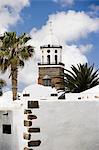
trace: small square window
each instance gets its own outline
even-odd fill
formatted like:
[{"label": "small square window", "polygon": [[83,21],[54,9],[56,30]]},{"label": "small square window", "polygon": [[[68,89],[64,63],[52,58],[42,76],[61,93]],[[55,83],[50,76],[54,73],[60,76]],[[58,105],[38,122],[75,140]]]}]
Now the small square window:
[{"label": "small square window", "polygon": [[2,126],[3,128],[3,134],[11,134],[11,125],[6,125],[8,124]]}]

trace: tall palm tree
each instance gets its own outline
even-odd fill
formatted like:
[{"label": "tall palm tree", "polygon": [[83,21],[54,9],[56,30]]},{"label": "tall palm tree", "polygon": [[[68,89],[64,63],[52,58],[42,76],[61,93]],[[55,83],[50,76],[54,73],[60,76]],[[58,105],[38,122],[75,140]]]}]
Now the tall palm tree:
[{"label": "tall palm tree", "polygon": [[90,66],[86,63],[84,64],[78,64],[76,68],[73,64],[71,67],[71,72],[70,70],[66,70],[65,77],[65,86],[66,92],[70,92],[77,93],[84,91],[95,86],[99,84],[99,75],[98,70],[94,71],[94,65]]},{"label": "tall palm tree", "polygon": [[6,81],[2,79],[0,79],[0,95],[1,97],[3,93],[2,90],[3,87],[6,86]]},{"label": "tall palm tree", "polygon": [[4,73],[5,73],[8,68],[10,69],[10,73],[9,77],[11,77],[12,83],[13,100],[16,100],[17,98],[17,84],[18,68],[20,67],[24,67],[24,65],[25,61],[29,59],[29,58],[33,56],[34,52],[34,48],[32,46],[28,45],[27,44],[27,43],[31,38],[24,33],[23,35],[17,37],[16,33],[14,32],[5,32],[3,36],[0,37],[0,68],[3,74]]}]

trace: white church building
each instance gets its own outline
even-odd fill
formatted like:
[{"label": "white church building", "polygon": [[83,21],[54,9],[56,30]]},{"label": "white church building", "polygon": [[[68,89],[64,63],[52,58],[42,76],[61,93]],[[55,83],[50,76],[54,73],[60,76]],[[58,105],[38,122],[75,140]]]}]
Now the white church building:
[{"label": "white church building", "polygon": [[53,35],[48,35],[46,42],[40,49],[42,51],[41,62],[38,64],[39,72],[38,84],[31,85],[25,88],[22,93],[18,93],[18,98],[16,101],[12,101],[12,92],[10,91],[4,93],[0,98],[0,150],[99,150],[99,85],[81,93],[71,93],[65,94],[65,99],[59,99],[61,93],[58,93],[58,89],[64,90],[63,81],[64,65],[62,62],[62,47],[57,41]]}]

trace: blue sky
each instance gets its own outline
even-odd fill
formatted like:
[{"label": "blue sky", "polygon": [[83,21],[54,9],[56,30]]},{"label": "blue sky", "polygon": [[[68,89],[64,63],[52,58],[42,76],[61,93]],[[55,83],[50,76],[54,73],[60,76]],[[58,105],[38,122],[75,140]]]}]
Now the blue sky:
[{"label": "blue sky", "polygon": [[[39,47],[41,44],[41,40],[45,38],[48,33],[49,23],[47,22],[52,21],[53,23],[53,32],[61,44],[63,44],[63,61],[65,64],[66,68],[69,68],[71,64],[83,63],[88,62],[92,65],[94,63],[96,68],[99,68],[99,41],[98,43],[99,35],[99,4],[98,0],[43,0],[16,0],[18,1],[9,0],[7,1],[5,0],[0,2],[0,20],[3,20],[0,24],[0,32],[2,33],[5,31],[16,31],[18,35],[24,32],[31,34],[32,38],[30,44],[36,47],[35,51],[36,51],[35,55],[36,55],[31,61],[27,63],[25,68],[19,72],[19,81],[21,86],[19,87],[33,83],[37,81],[37,63],[38,59],[40,62],[40,57],[39,53],[40,53]],[[4,78],[7,78],[8,82],[10,82],[7,75],[3,75]],[[26,72],[28,72],[28,76],[26,76]]]},{"label": "blue sky", "polygon": [[[25,31],[26,32],[30,32],[33,27],[39,28],[48,20],[48,16],[51,14],[58,12],[72,10],[79,11],[83,11],[87,12],[90,11],[90,6],[94,4],[97,5],[99,4],[98,0],[94,1],[96,0],[76,0],[74,4],[72,5],[68,5],[68,6],[66,5],[62,6],[61,3],[57,3],[52,0],[31,0],[29,6],[24,8],[23,9],[20,14],[23,20],[18,22],[15,26],[17,27],[13,27],[9,29],[14,30],[15,30],[19,33],[21,33]],[[20,29],[19,27],[20,25]]]}]

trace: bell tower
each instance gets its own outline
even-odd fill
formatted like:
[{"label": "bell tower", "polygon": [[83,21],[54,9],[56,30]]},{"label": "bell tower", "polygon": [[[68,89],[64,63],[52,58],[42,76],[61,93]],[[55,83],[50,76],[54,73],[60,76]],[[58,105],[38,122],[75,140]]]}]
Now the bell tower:
[{"label": "bell tower", "polygon": [[41,57],[41,62],[39,63],[38,64],[39,75],[38,80],[38,84],[41,84],[45,86],[51,86],[56,88],[57,89],[64,89],[64,66],[65,66],[62,62],[62,47],[58,42],[55,36],[53,35],[52,30],[51,28],[50,30],[50,34],[44,39],[44,43],[41,47],[40,45]]}]

